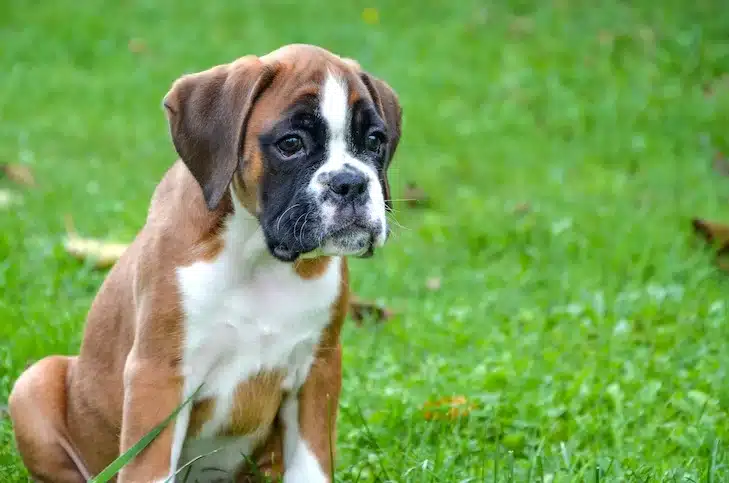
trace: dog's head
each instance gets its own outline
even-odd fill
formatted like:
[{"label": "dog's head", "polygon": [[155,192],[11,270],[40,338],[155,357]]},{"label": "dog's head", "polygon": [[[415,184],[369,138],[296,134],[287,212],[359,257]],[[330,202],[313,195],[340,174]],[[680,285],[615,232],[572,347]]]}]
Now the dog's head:
[{"label": "dog's head", "polygon": [[390,199],[387,171],[400,139],[402,111],[395,92],[383,81],[362,70],[356,62],[342,58],[318,47],[306,45],[289,45],[262,57],[250,56],[198,73],[183,76],[174,83],[164,101],[175,149],[199,184],[209,209],[215,209],[229,190],[238,203],[258,218],[271,253],[284,262],[312,255],[344,255],[367,256],[385,243],[389,233],[386,215]]}]

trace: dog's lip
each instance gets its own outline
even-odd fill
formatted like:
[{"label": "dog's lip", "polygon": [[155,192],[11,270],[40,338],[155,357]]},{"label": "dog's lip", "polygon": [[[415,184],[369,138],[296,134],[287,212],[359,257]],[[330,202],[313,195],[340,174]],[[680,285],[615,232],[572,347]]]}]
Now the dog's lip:
[{"label": "dog's lip", "polygon": [[370,233],[374,236],[373,228],[367,225],[360,220],[356,219],[351,219],[343,223],[338,224],[335,230],[331,231],[328,235],[328,237],[336,237],[341,235],[345,235],[347,232],[356,231],[365,231]]},{"label": "dog's lip", "polygon": [[374,254],[375,249],[374,247],[374,243],[369,243],[369,244],[365,251],[357,256],[359,258],[364,259],[371,258]]}]

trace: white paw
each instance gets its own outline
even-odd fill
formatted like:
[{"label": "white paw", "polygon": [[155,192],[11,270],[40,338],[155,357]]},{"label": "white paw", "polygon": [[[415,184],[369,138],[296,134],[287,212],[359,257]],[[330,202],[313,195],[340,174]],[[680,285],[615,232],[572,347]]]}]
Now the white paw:
[{"label": "white paw", "polygon": [[303,443],[298,448],[291,462],[286,465],[286,469],[284,474],[283,483],[328,483],[329,479],[323,472],[317,460]]},{"label": "white paw", "polygon": [[306,473],[301,471],[295,470],[287,470],[284,474],[283,483],[328,483],[328,478],[319,471],[318,473]]}]

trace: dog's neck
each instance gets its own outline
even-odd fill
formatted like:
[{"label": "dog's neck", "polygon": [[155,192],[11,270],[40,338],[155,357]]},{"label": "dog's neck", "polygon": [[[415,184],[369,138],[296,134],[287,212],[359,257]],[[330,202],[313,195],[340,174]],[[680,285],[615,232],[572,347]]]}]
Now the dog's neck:
[{"label": "dog's neck", "polygon": [[221,234],[225,248],[221,255],[233,261],[237,270],[241,270],[248,277],[254,278],[258,271],[265,270],[273,265],[284,264],[271,255],[266,242],[264,233],[258,218],[248,211],[233,193],[231,192],[232,210],[227,214]]},{"label": "dog's neck", "polygon": [[291,267],[307,279],[306,273],[317,273],[326,266],[331,257],[314,254],[305,255],[293,262],[284,262],[277,259],[271,254],[259,219],[249,211],[235,195],[235,193],[230,194],[232,208],[226,216],[221,234],[225,248],[221,255],[231,261],[229,265],[233,267],[248,279],[256,278],[260,272],[270,272],[273,267]]}]

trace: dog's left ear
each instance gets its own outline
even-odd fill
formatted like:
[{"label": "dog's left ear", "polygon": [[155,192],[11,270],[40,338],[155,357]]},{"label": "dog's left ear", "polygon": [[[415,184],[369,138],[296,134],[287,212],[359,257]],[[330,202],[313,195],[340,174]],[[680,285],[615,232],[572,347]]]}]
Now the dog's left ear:
[{"label": "dog's left ear", "polygon": [[169,123],[171,136],[175,149],[202,189],[205,201],[210,210],[215,209],[225,194],[235,171],[239,167],[247,121],[258,96],[270,84],[275,72],[273,66],[265,64],[255,56],[245,56],[229,64],[217,66],[202,72],[182,76],[174,82],[163,102]]},{"label": "dog's left ear", "polygon": [[360,76],[370,93],[377,108],[387,125],[389,142],[388,143],[388,150],[385,156],[385,164],[382,174],[381,182],[383,186],[386,206],[391,209],[390,190],[387,175],[387,170],[397,149],[401,136],[402,114],[402,109],[397,95],[393,89],[384,81],[362,70]]}]

